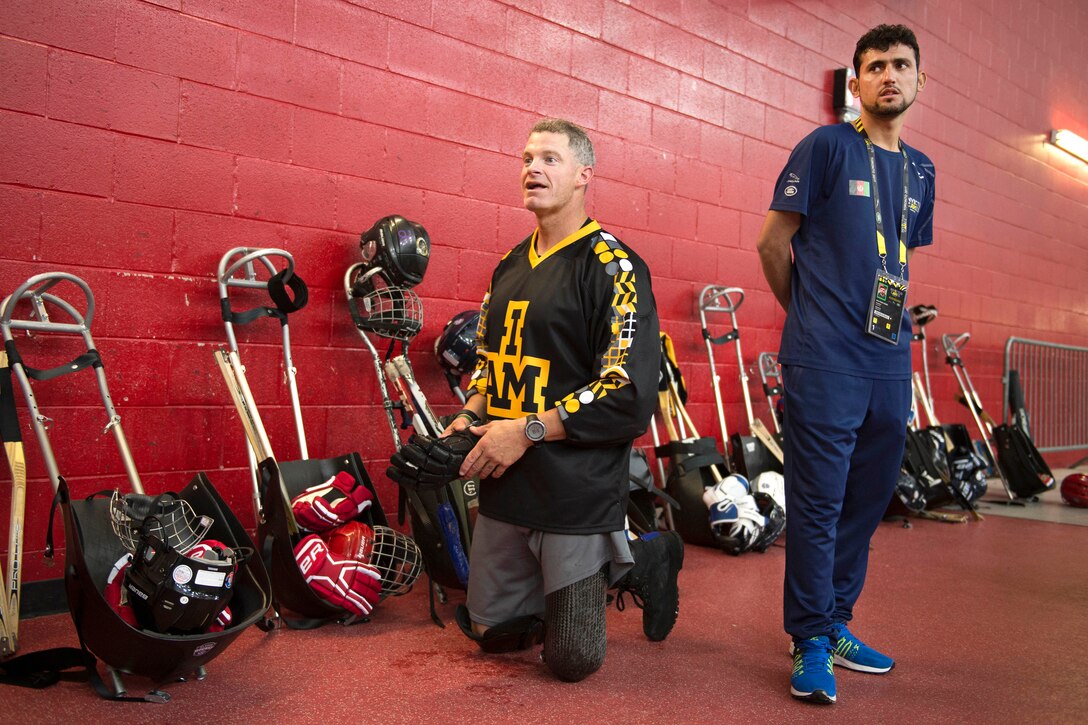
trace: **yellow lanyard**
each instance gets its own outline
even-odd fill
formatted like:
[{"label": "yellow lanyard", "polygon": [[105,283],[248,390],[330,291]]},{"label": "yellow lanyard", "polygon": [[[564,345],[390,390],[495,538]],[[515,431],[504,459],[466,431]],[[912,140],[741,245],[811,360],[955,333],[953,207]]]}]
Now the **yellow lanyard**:
[{"label": "yellow lanyard", "polygon": [[[880,206],[880,198],[876,165],[873,144],[864,128],[862,121],[859,117],[853,123],[856,130],[862,135],[866,144],[871,175],[876,225],[876,237],[878,253],[883,269],[887,273],[886,260],[887,253]],[[899,231],[899,249],[900,279],[904,279],[907,261],[907,246],[905,241],[907,234],[909,178],[909,161],[901,140],[898,147],[903,157],[903,199],[901,221]]]}]

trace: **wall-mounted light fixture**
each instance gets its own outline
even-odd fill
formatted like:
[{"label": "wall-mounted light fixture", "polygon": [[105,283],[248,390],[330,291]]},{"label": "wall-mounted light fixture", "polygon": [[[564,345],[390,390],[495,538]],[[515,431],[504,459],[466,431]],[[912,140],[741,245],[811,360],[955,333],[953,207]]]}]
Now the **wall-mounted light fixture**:
[{"label": "wall-mounted light fixture", "polygon": [[1088,163],[1088,141],[1069,130],[1063,129],[1056,129],[1051,131],[1049,139],[1051,143],[1081,160]]},{"label": "wall-mounted light fixture", "polygon": [[858,118],[861,112],[860,99],[853,96],[849,88],[849,82],[855,75],[852,67],[835,68],[833,75],[832,94],[832,108],[840,121],[851,122]]}]

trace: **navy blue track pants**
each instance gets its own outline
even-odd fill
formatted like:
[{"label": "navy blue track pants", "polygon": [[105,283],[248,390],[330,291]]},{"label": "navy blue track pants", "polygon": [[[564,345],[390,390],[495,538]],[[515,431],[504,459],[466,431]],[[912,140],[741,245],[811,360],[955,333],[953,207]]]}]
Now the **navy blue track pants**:
[{"label": "navy blue track pants", "polygon": [[910,381],[875,380],[796,366],[782,366],[785,395],[784,439],[786,502],[786,561],[784,591],[784,630],[797,639],[830,634],[834,623],[849,621],[865,581],[870,541],[891,499],[903,457],[910,402]]}]

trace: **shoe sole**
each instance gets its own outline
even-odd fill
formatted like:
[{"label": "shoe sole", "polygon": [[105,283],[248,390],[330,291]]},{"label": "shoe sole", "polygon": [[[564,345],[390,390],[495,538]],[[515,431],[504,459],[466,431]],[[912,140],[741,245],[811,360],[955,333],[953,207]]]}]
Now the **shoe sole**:
[{"label": "shoe sole", "polygon": [[808,693],[801,692],[791,687],[791,695],[795,698],[803,701],[817,704],[828,705],[832,704],[836,702],[836,696],[829,695],[823,690],[818,689]]},{"label": "shoe sole", "polygon": [[[860,672],[874,674],[885,674],[895,667],[894,663],[890,666],[886,668],[881,668],[863,665],[850,661],[835,653],[834,658],[834,665]],[[795,649],[791,642],[789,653],[791,657],[794,655]]]},{"label": "shoe sole", "polygon": [[834,665],[841,666],[855,671],[874,674],[883,674],[888,672],[894,668],[894,662],[891,666],[884,668],[874,667],[855,663],[839,656],[840,655],[834,655]]}]

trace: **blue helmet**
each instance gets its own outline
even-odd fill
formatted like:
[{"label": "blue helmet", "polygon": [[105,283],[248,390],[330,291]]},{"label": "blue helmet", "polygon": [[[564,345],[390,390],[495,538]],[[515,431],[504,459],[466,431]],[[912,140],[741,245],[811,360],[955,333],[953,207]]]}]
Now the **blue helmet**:
[{"label": "blue helmet", "polygon": [[446,371],[458,376],[470,373],[475,369],[477,362],[476,336],[480,318],[479,310],[470,310],[458,313],[448,321],[435,343],[435,353],[439,363]]}]

